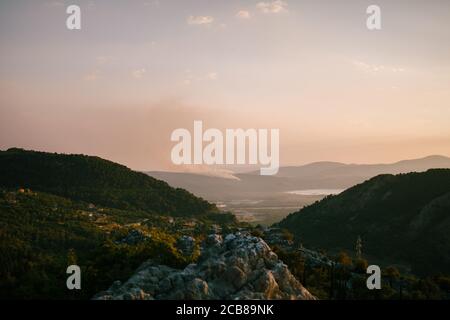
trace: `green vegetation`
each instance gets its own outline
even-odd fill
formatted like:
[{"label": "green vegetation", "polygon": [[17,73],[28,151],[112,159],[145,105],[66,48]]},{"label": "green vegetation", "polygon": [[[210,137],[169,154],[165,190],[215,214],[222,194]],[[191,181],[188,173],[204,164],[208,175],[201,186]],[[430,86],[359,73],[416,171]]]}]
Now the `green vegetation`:
[{"label": "green vegetation", "polygon": [[[215,206],[183,190],[172,188],[165,183],[100,158],[77,155],[63,155],[11,149],[0,153],[0,299],[87,299],[107,288],[116,280],[126,280],[146,259],[176,268],[182,268],[198,259],[200,242],[211,232],[229,233],[239,228],[244,228],[261,237],[268,236],[262,227],[254,227],[238,222],[232,214],[219,212]],[[283,229],[270,235],[272,247],[306,288],[319,298],[346,299],[450,299],[450,170],[431,170],[427,172],[394,176],[385,175],[374,178],[337,196],[329,197],[290,216],[280,223]],[[383,283],[381,291],[368,291],[365,284],[368,261],[376,265],[380,259],[395,261],[395,266],[383,265]],[[309,264],[296,245],[302,243],[313,249],[323,248],[333,253],[332,264]],[[72,264],[80,265],[82,272],[82,290],[69,291],[66,287],[66,267]],[[183,235],[195,238],[193,250],[187,253],[178,242]],[[399,267],[398,260],[412,265],[414,275]],[[352,256],[355,240],[360,238],[357,255]],[[322,251],[318,256],[328,256]]]},{"label": "green vegetation", "polygon": [[322,248],[334,253],[344,250],[353,252],[356,239],[361,236],[364,254],[371,257],[376,262],[389,262],[401,263],[411,267],[413,273],[424,276],[441,274],[450,276],[450,169],[435,169],[422,173],[414,173],[395,175],[383,175],[375,177],[336,196],[330,196],[289,216],[277,225],[291,231],[296,237],[297,241],[312,249]]},{"label": "green vegetation", "polygon": [[135,172],[121,165],[100,158],[81,155],[73,155],[55,154],[17,149],[10,149],[6,151],[0,151],[0,186],[11,188],[28,188],[98,205],[126,210],[139,210],[151,213],[179,216],[187,216],[200,215],[218,211],[214,205],[194,196],[185,190],[172,188],[167,183],[154,179],[143,173]]},{"label": "green vegetation", "polygon": [[274,250],[283,262],[287,264],[294,275],[310,292],[320,299],[341,300],[415,300],[430,299],[434,300],[445,299],[450,299],[450,277],[446,276],[436,276],[420,277],[406,273],[401,273],[395,266],[389,266],[383,269],[381,290],[368,290],[366,284],[367,277],[366,270],[368,265],[368,261],[361,259],[352,259],[347,252],[340,252],[334,257],[329,257],[333,264],[312,265],[307,263],[305,258],[300,251],[284,249],[274,245]]},{"label": "green vegetation", "polygon": [[[188,256],[177,247],[177,239],[182,235],[194,235],[200,240],[212,227],[232,228],[237,222],[231,214],[219,213],[214,206],[203,200],[195,197],[186,191],[172,188],[165,183],[99,158],[76,155],[61,155],[11,149],[0,154],[0,299],[89,299],[96,293],[107,288],[116,280],[125,280],[147,259],[180,269],[198,258],[198,247]],[[72,264],[80,265],[82,272],[82,290],[69,291],[66,287],[66,267]],[[136,232],[143,237],[133,242],[124,241],[131,232]]]},{"label": "green vegetation", "polygon": [[[198,257],[198,253],[186,257],[176,246],[177,239],[183,234],[200,235],[207,234],[206,230],[215,224],[225,223],[229,229],[235,221],[231,215],[219,214],[204,216],[200,220],[180,217],[171,219],[169,224],[167,216],[155,216],[150,220],[144,219],[145,213],[115,209],[94,207],[86,203],[48,194],[26,190],[15,191],[0,189],[0,266],[0,299],[22,298],[29,299],[89,299],[96,293],[109,287],[114,281],[127,279],[141,263],[149,259],[161,264],[181,268],[194,261]],[[82,270],[82,291],[67,291],[65,283],[67,276],[65,270],[69,264],[78,264]],[[147,237],[136,243],[128,243],[121,241],[133,230],[138,230]]]}]

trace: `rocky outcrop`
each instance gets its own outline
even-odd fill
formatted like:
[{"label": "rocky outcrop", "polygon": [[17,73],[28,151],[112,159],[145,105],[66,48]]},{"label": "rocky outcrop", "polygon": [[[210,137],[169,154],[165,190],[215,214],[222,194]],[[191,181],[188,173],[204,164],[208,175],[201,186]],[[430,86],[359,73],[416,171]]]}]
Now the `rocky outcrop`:
[{"label": "rocky outcrop", "polygon": [[336,264],[334,262],[324,255],[316,251],[310,250],[302,247],[298,249],[305,261],[305,264],[310,267],[314,268],[315,267],[331,267]]},{"label": "rocky outcrop", "polygon": [[189,236],[183,236],[177,240],[177,247],[184,255],[189,256],[193,254],[195,249],[195,240],[193,237]]},{"label": "rocky outcrop", "polygon": [[297,280],[291,273],[285,265],[262,239],[245,233],[228,234],[224,239],[221,235],[214,234],[207,237],[202,246],[202,253],[197,263],[188,265],[183,271],[161,265],[157,265],[150,261],[145,262],[128,281],[123,284],[117,281],[106,291],[98,294],[94,299],[104,300],[117,299],[187,299],[191,300],[210,299],[315,299]]}]

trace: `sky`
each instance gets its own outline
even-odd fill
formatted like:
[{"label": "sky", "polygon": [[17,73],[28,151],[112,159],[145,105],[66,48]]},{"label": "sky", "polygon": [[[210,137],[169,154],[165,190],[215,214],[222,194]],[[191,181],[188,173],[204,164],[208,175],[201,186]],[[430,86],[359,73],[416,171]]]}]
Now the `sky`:
[{"label": "sky", "polygon": [[[44,151],[95,155],[121,163],[137,170],[188,170],[171,164],[170,153],[174,144],[170,139],[171,132],[178,128],[192,129],[194,120],[200,120],[209,128],[275,128],[280,130],[280,160],[282,165],[297,165],[317,161],[337,161],[349,163],[385,163],[437,154],[450,156],[450,1],[384,0],[307,0],[239,0],[107,0],[90,1],[0,0],[0,150],[15,147]],[[382,30],[371,31],[366,28],[366,9],[371,3],[381,7]],[[66,8],[73,3],[81,7],[82,30],[68,30]]]}]

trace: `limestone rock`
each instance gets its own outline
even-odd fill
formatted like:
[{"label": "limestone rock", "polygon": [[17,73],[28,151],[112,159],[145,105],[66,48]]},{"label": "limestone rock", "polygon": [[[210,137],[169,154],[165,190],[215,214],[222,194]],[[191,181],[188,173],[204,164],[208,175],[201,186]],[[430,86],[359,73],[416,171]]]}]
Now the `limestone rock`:
[{"label": "limestone rock", "polygon": [[262,239],[251,235],[245,232],[239,232],[223,237],[217,234],[209,235],[202,245],[202,252],[197,264],[188,265],[184,270],[180,270],[161,265],[157,265],[150,261],[145,262],[125,283],[115,282],[107,291],[97,294],[93,299],[134,299],[138,300],[151,299],[189,299],[193,300],[210,299],[315,299],[297,280],[290,272],[288,268]]}]

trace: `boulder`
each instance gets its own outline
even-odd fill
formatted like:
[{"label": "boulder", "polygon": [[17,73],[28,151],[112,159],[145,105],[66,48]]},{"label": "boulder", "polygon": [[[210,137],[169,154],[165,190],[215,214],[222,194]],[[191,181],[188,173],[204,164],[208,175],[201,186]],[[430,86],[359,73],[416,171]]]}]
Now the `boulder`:
[{"label": "boulder", "polygon": [[202,245],[201,255],[197,264],[191,264],[182,270],[156,264],[152,261],[147,261],[124,283],[116,282],[107,290],[96,295],[93,299],[118,299],[122,300],[129,299],[139,300],[152,299],[180,299],[201,300],[206,299],[291,299],[310,300],[315,299],[298,281],[291,273],[288,268],[271,249],[264,240],[244,232],[239,232],[225,236],[214,234],[209,235]]}]

